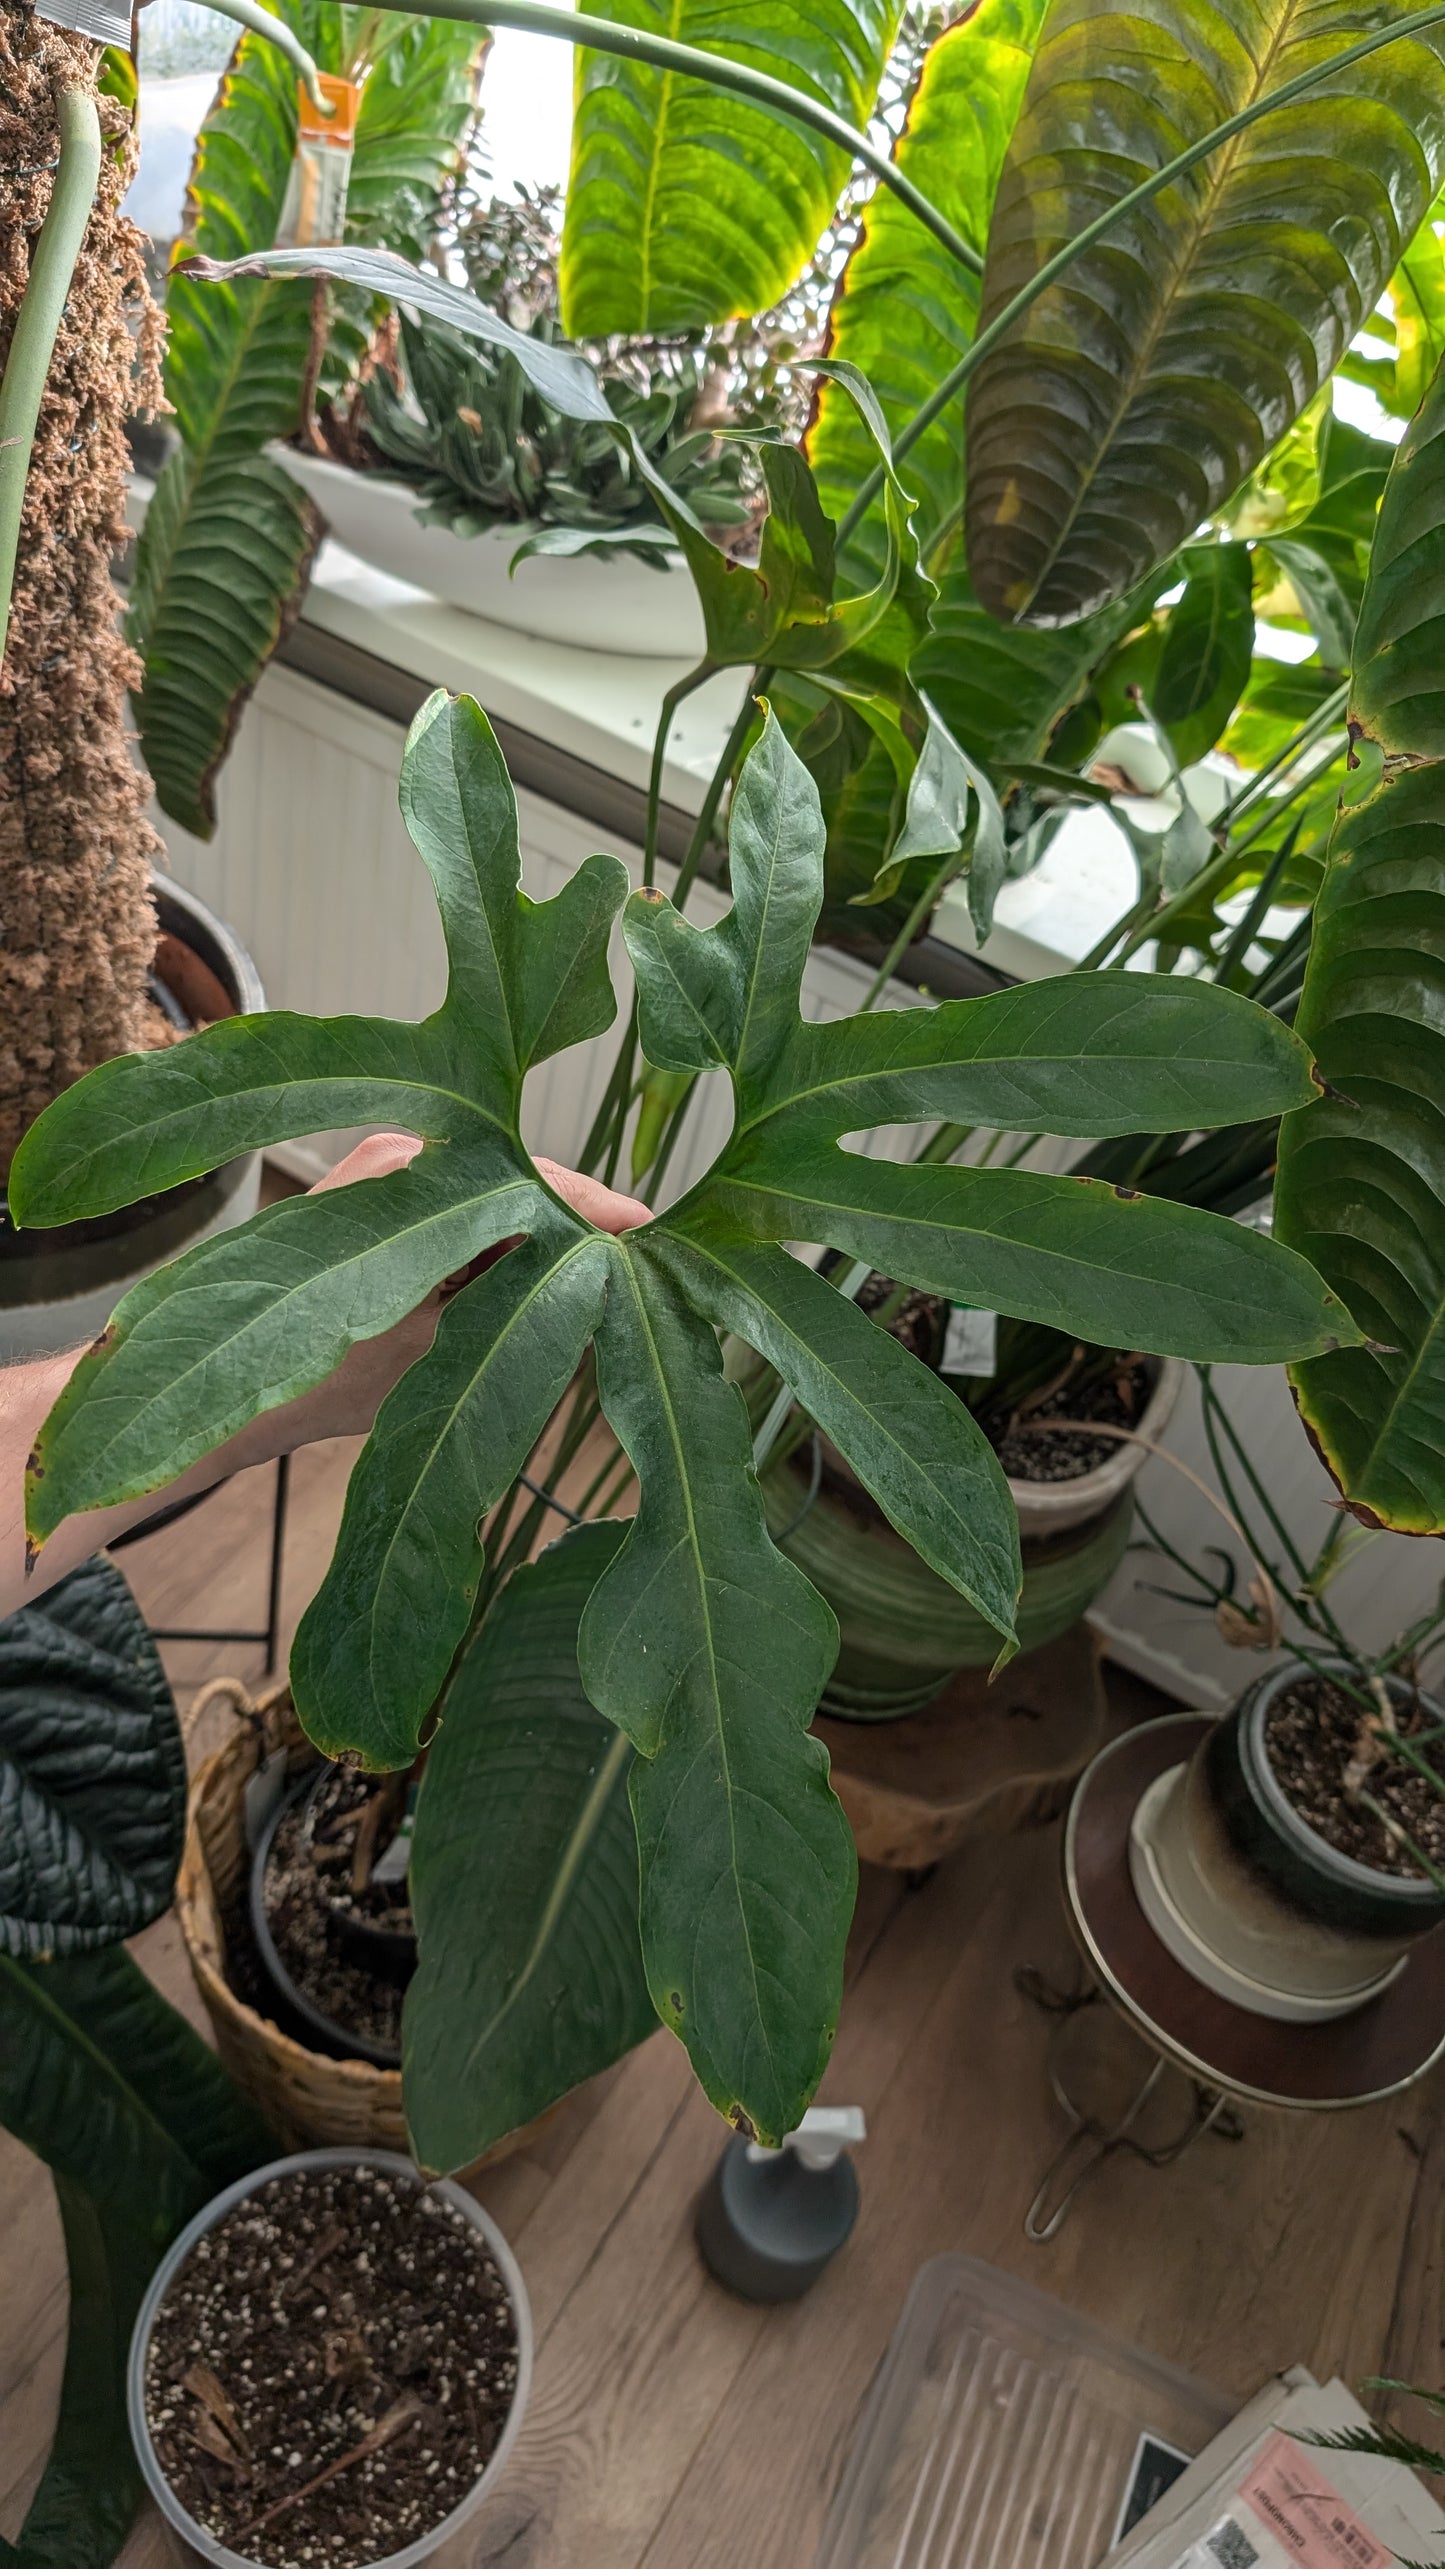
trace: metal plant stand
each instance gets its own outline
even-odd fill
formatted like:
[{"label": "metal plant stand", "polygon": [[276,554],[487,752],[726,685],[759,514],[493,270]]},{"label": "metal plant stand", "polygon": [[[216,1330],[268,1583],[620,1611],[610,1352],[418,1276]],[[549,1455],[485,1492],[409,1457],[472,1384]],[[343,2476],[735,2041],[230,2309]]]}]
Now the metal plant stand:
[{"label": "metal plant stand", "polygon": [[[1023,2228],[1035,2243],[1056,2237],[1085,2183],[1121,2151],[1157,2168],[1175,2165],[1207,2133],[1242,2138],[1239,2105],[1291,2111],[1337,2111],[1378,2101],[1415,2085],[1445,2054],[1445,1930],[1421,1941],[1396,1979],[1367,2005],[1326,2023],[1287,2024],[1250,2013],[1196,1982],[1157,1938],[1134,1895],[1128,1856],[1130,1826],[1139,1800],[1160,1775],[1192,1754],[1211,1717],[1185,1711],[1127,1732],[1099,1752],[1076,1787],[1064,1831],[1063,1882],[1066,1910],[1082,1963],[1077,1987],[1059,1991],[1029,1969],[1016,1975],[1021,1990],[1055,2018],[1049,2057],[1050,2084],[1071,2128],[1030,2202]],[[1062,2066],[1066,2029],[1085,2009],[1110,2008],[1152,2056],[1136,2091],[1115,2114],[1097,2113],[1080,2102]],[[1189,2103],[1181,2128],[1157,2144],[1140,2138],[1140,2121],[1175,2071],[1188,2083]]]}]

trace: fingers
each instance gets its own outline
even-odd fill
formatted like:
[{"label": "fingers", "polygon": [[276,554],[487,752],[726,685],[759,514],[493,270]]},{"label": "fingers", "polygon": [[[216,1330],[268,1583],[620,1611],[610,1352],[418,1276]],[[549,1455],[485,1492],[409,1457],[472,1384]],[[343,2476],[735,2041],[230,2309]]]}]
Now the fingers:
[{"label": "fingers", "polygon": [[[652,1221],[652,1210],[640,1200],[617,1191],[595,1177],[585,1176],[538,1154],[534,1164],[545,1180],[583,1219],[604,1230],[617,1234]],[[317,1192],[391,1173],[408,1165],[423,1146],[419,1138],[396,1130],[368,1135],[310,1191]]]},{"label": "fingers", "polygon": [[534,1164],[550,1186],[587,1222],[615,1234],[653,1221],[652,1209],[638,1199],[618,1192],[594,1177],[583,1175],[538,1155]]},{"label": "fingers", "polygon": [[310,1192],[320,1192],[361,1180],[384,1176],[408,1165],[424,1146],[419,1137],[398,1131],[383,1131],[368,1136],[311,1188]]}]

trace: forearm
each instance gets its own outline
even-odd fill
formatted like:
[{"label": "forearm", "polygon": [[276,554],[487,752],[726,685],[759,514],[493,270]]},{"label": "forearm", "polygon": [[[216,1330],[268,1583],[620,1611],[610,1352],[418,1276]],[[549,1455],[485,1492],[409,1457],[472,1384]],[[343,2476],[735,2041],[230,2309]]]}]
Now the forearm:
[{"label": "forearm", "polygon": [[25,1468],[39,1429],[85,1349],[0,1369],[0,1619],[26,1605],[102,1547],[170,1501],[200,1494],[230,1474],[274,1457],[331,1430],[318,1419],[316,1393],[265,1413],[162,1489],[106,1509],[69,1518],[46,1543],[27,1574],[24,1520]]}]

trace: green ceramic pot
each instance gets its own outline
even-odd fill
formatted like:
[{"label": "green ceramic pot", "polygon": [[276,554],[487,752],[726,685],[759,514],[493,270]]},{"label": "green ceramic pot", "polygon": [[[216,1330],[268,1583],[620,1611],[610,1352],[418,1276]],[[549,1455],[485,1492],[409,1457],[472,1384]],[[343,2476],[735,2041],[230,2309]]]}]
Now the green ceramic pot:
[{"label": "green ceramic pot", "polygon": [[[819,1709],[852,1720],[887,1721],[921,1709],[937,1697],[961,1668],[993,1664],[999,1637],[967,1601],[897,1536],[861,1491],[845,1495],[824,1485],[809,1506],[807,1469],[792,1459],[764,1477],[764,1498],[774,1538],[832,1606],[840,1627],[840,1652]],[[1036,1648],[1059,1636],[1085,1612],[1116,1569],[1128,1542],[1133,1512],[1132,1487],[1125,1486],[1103,1513],[1060,1532],[1023,1538],[1024,1579],[1016,1627],[1022,1650]]]}]

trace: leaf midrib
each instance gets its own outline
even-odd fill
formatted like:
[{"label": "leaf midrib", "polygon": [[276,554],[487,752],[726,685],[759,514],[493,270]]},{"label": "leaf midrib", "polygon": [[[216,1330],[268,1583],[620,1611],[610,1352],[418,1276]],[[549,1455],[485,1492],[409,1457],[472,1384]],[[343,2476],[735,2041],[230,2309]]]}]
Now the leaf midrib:
[{"label": "leaf midrib", "polygon": [[532,1940],[526,1961],[499,2006],[479,2029],[464,2053],[464,2076],[475,2072],[477,2063],[539,1969],[555,1937],[580,1867],[601,1825],[619,1775],[631,1752],[631,1743],[619,1729],[604,1755],[582,1808],[575,1821]]},{"label": "leaf midrib", "polygon": [[[1096,445],[1093,460],[1081,477],[1078,490],[1031,582],[1030,604],[1036,601],[1053,571],[1081,513],[1092,498],[1123,421],[1147,380],[1157,345],[1180,297],[1181,283],[1194,264],[1204,238],[1212,226],[1219,202],[1247,145],[1246,134],[1240,134],[1213,153],[1196,211],[1185,224],[1180,252],[1171,265],[1166,289],[1157,299],[1154,315],[1134,347],[1129,365],[1121,372],[1118,395],[1105,432]],[[1275,62],[1291,41],[1295,20],[1302,14],[1300,0],[1285,0],[1275,31],[1241,107],[1264,97]]]},{"label": "leaf midrib", "polygon": [[[497,1195],[535,1183],[520,1172],[480,1195],[457,1198],[420,1222],[366,1243],[353,1254],[328,1267],[320,1268],[286,1289],[230,1338],[211,1342],[193,1363],[167,1379],[160,1392],[137,1411],[104,1443],[89,1450],[91,1464],[103,1462],[120,1440],[133,1432],[137,1418],[159,1398],[169,1400],[196,1375],[223,1353],[229,1357],[253,1329],[269,1325],[296,1295],[329,1284],[366,1259],[411,1239],[460,1214],[491,1203]],[[147,1321],[166,1306],[157,1303],[145,1317]],[[122,1346],[134,1344],[134,1335],[120,1342]],[[383,1334],[380,1328],[371,1335]]]},{"label": "leaf midrib", "polygon": [[114,2055],[105,2052],[75,2018],[59,2006],[32,1974],[21,1969],[14,1959],[0,1951],[0,1971],[14,1983],[22,2000],[50,2019],[61,2040],[82,2055],[100,2084],[109,2085],[126,2105],[136,2120],[154,2134],[165,2155],[181,2170],[189,2175],[193,2189],[199,2182],[199,2171],[136,2086],[124,2075]]},{"label": "leaf midrib", "polygon": [[741,1893],[742,1874],[736,1836],[735,1803],[709,1594],[687,1464],[687,1453],[671,1398],[670,1389],[637,1275],[623,1242],[618,1241],[618,1262],[624,1270],[657,1382],[659,1402],[671,1444],[684,1507],[688,1553],[693,1563],[709,1672],[709,1692],[722,1767],[731,1874],[735,1886],[737,1911],[752,1988],[754,2022],[761,2036],[775,2087],[780,2083],[761,1990],[758,1964],[753,1948],[747,1907]]}]

